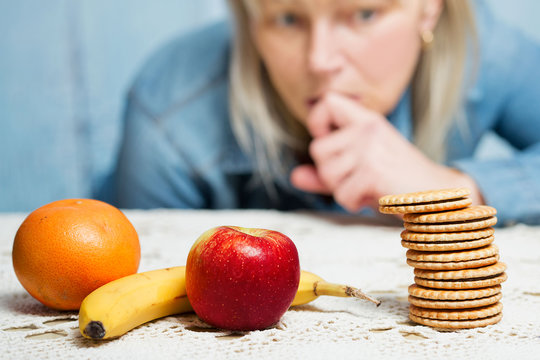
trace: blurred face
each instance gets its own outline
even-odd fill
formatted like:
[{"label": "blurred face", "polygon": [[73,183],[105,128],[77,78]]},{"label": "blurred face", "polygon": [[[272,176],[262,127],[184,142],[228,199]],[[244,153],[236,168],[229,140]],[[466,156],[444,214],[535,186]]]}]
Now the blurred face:
[{"label": "blurred face", "polygon": [[253,40],[269,73],[272,83],[294,116],[304,122],[311,108],[327,93],[334,92],[344,95],[379,113],[386,115],[395,107],[412,76],[421,51],[421,32],[434,29],[443,0],[259,0],[259,10],[251,19]]}]

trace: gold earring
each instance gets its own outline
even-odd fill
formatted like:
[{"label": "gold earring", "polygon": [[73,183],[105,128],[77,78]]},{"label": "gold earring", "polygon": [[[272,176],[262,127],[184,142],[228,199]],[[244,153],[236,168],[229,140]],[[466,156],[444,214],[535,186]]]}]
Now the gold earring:
[{"label": "gold earring", "polygon": [[434,40],[434,35],[432,31],[430,30],[426,30],[421,33],[422,46],[424,50],[429,49],[431,46]]}]

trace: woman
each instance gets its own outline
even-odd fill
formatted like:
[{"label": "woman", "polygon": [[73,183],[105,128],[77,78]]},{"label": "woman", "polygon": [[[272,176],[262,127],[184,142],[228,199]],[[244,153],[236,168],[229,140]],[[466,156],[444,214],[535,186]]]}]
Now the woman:
[{"label": "woman", "polygon": [[[533,75],[540,60],[540,48],[515,31],[495,21],[481,2],[473,9],[468,1],[418,0],[404,1],[394,0],[230,0],[236,26],[233,33],[222,23],[173,42],[154,56],[142,71],[129,95],[124,142],[121,150],[118,172],[119,205],[123,207],[240,208],[310,209],[357,212],[370,206],[382,195],[429,189],[466,186],[471,189],[473,202],[495,206],[501,223],[516,221],[540,223],[540,84]],[[512,159],[479,161],[472,157],[481,136],[492,129],[518,149]]]}]

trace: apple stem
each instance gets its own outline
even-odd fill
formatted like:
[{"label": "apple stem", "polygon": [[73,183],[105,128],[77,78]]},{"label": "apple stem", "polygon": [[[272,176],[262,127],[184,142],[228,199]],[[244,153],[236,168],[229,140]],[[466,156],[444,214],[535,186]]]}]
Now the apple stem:
[{"label": "apple stem", "polygon": [[338,284],[331,283],[324,281],[318,281],[314,283],[314,291],[317,296],[324,295],[342,297],[353,297],[370,301],[379,306],[381,302],[375,298],[365,294],[359,289],[350,286]]}]

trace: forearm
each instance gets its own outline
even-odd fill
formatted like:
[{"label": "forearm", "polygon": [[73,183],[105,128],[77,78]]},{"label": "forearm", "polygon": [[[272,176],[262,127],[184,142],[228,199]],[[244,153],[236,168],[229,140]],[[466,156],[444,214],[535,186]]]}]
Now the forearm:
[{"label": "forearm", "polygon": [[540,154],[522,154],[510,159],[481,161],[470,159],[456,161],[452,165],[470,177],[475,183],[485,203],[496,208],[500,226],[509,225],[516,222],[522,222],[530,224],[540,224]]}]

